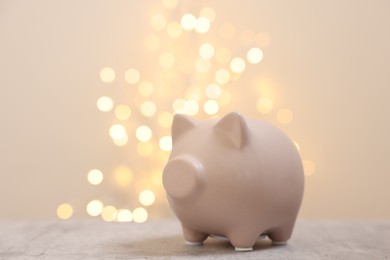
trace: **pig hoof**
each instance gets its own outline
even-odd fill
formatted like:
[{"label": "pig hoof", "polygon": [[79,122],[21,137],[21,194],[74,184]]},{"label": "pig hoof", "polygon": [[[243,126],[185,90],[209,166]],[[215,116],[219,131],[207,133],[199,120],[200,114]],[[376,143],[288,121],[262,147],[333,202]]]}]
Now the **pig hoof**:
[{"label": "pig hoof", "polygon": [[198,246],[203,245],[203,242],[197,242],[185,241],[187,245],[194,246]]},{"label": "pig hoof", "polygon": [[287,241],[272,241],[272,244],[275,245],[286,245],[287,243]]},{"label": "pig hoof", "polygon": [[253,251],[253,247],[235,247],[235,251],[240,252]]}]

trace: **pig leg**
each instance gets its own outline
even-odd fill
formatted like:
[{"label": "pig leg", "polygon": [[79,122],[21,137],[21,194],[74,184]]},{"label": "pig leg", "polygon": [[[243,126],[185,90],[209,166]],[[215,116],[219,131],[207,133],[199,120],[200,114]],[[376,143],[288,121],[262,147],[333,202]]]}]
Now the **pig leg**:
[{"label": "pig leg", "polygon": [[183,235],[187,245],[202,245],[204,240],[206,240],[208,236],[208,234],[195,231],[191,229],[184,226],[182,226],[183,231]]},{"label": "pig leg", "polygon": [[228,237],[230,241],[230,243],[234,246],[236,251],[252,251],[254,245],[259,237],[259,233],[255,231],[252,227],[252,229],[245,229],[247,230],[242,229],[231,233]]},{"label": "pig leg", "polygon": [[295,221],[288,223],[277,227],[269,231],[268,236],[271,240],[272,240],[273,244],[286,244],[288,239],[290,238],[294,227]]}]

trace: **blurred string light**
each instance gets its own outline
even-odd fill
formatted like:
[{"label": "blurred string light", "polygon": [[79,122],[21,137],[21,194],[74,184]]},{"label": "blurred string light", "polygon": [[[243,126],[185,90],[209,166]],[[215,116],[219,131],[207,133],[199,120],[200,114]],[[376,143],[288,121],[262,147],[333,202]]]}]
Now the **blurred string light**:
[{"label": "blurred string light", "polygon": [[[250,30],[238,31],[235,25],[224,22],[219,28],[213,29],[213,35],[209,34],[217,17],[215,10],[209,6],[202,6],[197,13],[183,12],[178,0],[161,0],[161,7],[150,18],[150,31],[146,33],[142,43],[154,61],[149,64],[149,71],[145,72],[133,67],[117,73],[110,67],[105,67],[100,70],[100,80],[109,86],[106,90],[118,89],[116,82],[122,80],[127,86],[122,90],[127,91],[135,98],[129,101],[115,100],[107,94],[99,97],[96,102],[98,110],[113,116],[113,122],[107,131],[113,144],[131,152],[142,163],[133,168],[123,165],[104,171],[93,169],[87,173],[87,181],[92,185],[100,185],[105,179],[105,185],[113,185],[116,192],[126,193],[128,209],[105,203],[102,199],[93,199],[85,205],[87,214],[93,217],[100,217],[105,221],[129,222],[144,223],[149,217],[148,210],[158,203],[157,197],[162,195],[161,170],[172,148],[172,140],[170,136],[170,129],[174,113],[180,113],[198,117],[207,117],[225,114],[229,109],[233,97],[230,88],[236,80],[252,66],[261,63],[264,58],[263,48],[269,46],[271,39],[267,32],[256,33]],[[283,126],[291,124],[294,118],[292,110],[285,108],[277,109],[269,86],[255,86],[259,94],[253,107],[261,114],[270,114],[275,111],[276,121]],[[73,215],[73,207],[69,204],[61,204],[57,209],[58,218],[67,219]],[[310,160],[303,160],[305,175],[310,177],[315,171],[315,163]],[[230,45],[237,40],[240,48]],[[298,143],[294,142],[298,150],[301,151]],[[122,73],[122,77],[116,76]],[[135,202],[132,198],[138,198]]]}]

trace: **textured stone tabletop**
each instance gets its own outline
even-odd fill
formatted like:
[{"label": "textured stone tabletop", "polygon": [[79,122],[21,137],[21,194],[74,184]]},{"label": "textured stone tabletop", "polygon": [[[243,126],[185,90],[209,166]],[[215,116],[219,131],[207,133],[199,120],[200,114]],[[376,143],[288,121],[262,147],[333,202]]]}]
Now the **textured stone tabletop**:
[{"label": "textured stone tabletop", "polygon": [[0,259],[188,259],[192,258],[209,259],[390,259],[390,221],[312,221],[304,220],[298,221],[292,238],[287,245],[279,246],[272,246],[270,240],[264,239],[258,241],[252,252],[235,252],[233,247],[226,241],[207,239],[203,246],[187,246],[182,239],[179,221],[171,220],[151,221],[143,224],[129,223],[110,223],[94,220],[74,220],[72,221],[0,221]]}]

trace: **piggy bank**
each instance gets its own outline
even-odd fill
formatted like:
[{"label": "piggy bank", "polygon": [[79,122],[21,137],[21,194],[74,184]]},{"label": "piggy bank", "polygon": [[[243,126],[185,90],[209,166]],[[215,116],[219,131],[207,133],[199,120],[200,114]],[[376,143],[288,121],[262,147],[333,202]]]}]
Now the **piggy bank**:
[{"label": "piggy bank", "polygon": [[237,112],[232,112],[221,118],[202,121],[196,121],[186,115],[176,114],[172,124],[172,151],[163,172],[163,183],[170,206],[182,225],[183,235],[187,243],[193,245],[201,245],[208,236],[221,236],[227,238],[237,251],[251,251],[259,236],[267,236],[275,243],[285,243],[291,236],[302,199],[304,187],[304,177],[302,163],[298,152],[293,142],[280,130],[274,126],[261,120],[246,118]]}]

